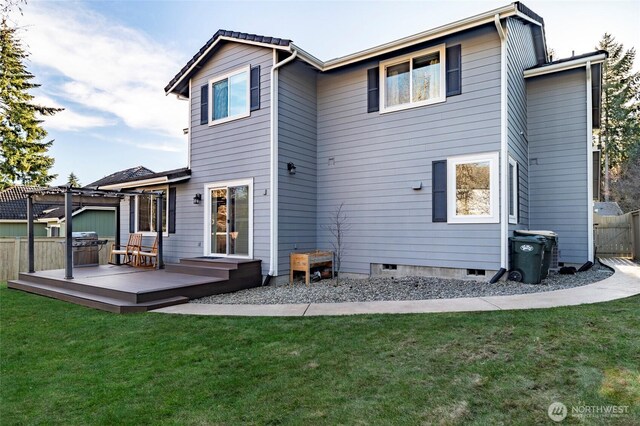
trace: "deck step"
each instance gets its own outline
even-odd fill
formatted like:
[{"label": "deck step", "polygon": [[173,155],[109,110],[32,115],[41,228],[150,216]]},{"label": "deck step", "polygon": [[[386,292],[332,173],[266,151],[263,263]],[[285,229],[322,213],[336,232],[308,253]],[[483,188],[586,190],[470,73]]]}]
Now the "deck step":
[{"label": "deck step", "polygon": [[135,303],[126,300],[93,294],[85,292],[28,281],[18,280],[8,281],[8,287],[14,289],[45,296],[93,308],[116,313],[126,313],[141,312],[184,303],[188,303],[189,297],[179,296],[171,297],[147,302]]},{"label": "deck step", "polygon": [[85,282],[78,282],[71,280],[45,277],[34,274],[23,273],[19,273],[18,281],[32,284],[32,283],[54,288],[80,292],[113,299],[124,300],[133,303],[137,303],[137,297],[135,293],[129,292],[88,284],[83,280]]},{"label": "deck step", "polygon": [[175,264],[168,263],[164,265],[167,272],[175,273],[179,273],[209,277],[214,277],[219,278],[228,279],[231,271],[229,268],[225,268],[208,266],[203,266],[188,264],[181,263]]}]

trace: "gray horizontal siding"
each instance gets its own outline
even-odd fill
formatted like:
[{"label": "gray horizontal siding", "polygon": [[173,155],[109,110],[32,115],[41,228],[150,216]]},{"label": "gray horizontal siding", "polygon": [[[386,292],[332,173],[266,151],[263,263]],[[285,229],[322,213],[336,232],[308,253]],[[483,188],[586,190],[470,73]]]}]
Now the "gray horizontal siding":
[{"label": "gray horizontal siding", "polygon": [[[176,233],[164,239],[165,257],[166,262],[175,262],[184,257],[201,256],[208,241],[204,241],[205,204],[193,205],[193,197],[197,192],[206,197],[204,186],[209,183],[239,179],[254,178],[254,257],[262,260],[263,273],[268,273],[269,255],[269,196],[263,194],[269,187],[269,155],[270,115],[269,111],[270,69],[272,65],[272,50],[238,43],[225,43],[192,79],[192,93],[189,101],[191,126],[191,161],[192,177],[187,183],[177,184],[176,221]],[[250,64],[261,66],[261,83],[260,110],[253,111],[249,117],[214,126],[200,125],[200,87],[207,84],[209,79]],[[128,233],[128,204],[122,206],[122,228],[124,242]]]},{"label": "gray horizontal siding", "polygon": [[574,70],[528,79],[526,83],[528,115],[529,154],[532,163],[529,170],[530,198],[530,229],[552,229],[559,234],[560,261],[570,263],[583,263],[588,260],[587,153],[587,121],[585,70]]},{"label": "gray horizontal siding", "polygon": [[527,229],[529,225],[529,186],[527,128],[527,98],[526,87],[523,75],[524,70],[537,64],[531,29],[531,25],[515,18],[507,18],[507,44],[506,48],[507,78],[507,134],[509,155],[518,162],[519,174],[519,216],[517,225],[509,224],[509,230],[520,229]]},{"label": "gray horizontal siding", "polygon": [[[367,113],[367,69],[378,65],[377,61],[324,74],[318,76],[317,219],[317,243],[320,248],[331,249],[331,238],[325,228],[335,207],[344,201],[351,228],[346,235],[346,254],[343,263],[344,272],[370,273],[370,263],[390,263],[425,266],[494,269],[499,268],[499,224],[451,224],[431,222],[431,162],[455,155],[500,150],[500,44],[495,28],[487,27],[444,40],[449,45],[462,43],[462,95],[451,97],[443,103],[386,114]],[[416,192],[411,187],[419,180],[424,188]],[[334,158],[335,164],[330,166],[328,158]]]},{"label": "gray horizontal siding", "polygon": [[[279,186],[278,271],[279,275],[289,274],[289,254],[294,251],[309,251],[316,248],[316,203],[317,197],[316,188],[317,180],[316,171],[317,167],[316,154],[317,118],[316,72],[300,61],[296,61],[279,69],[278,85],[279,125],[278,129],[279,149]],[[296,175],[289,175],[287,168],[287,162],[293,162],[296,167]]]}]

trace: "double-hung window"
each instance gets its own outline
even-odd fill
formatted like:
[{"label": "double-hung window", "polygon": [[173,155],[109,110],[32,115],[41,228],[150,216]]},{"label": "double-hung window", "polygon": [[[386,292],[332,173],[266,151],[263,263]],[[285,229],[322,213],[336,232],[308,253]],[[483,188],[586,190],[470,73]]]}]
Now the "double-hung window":
[{"label": "double-hung window", "polygon": [[499,153],[495,152],[452,157],[447,159],[447,185],[448,201],[447,210],[449,223],[499,223],[499,176],[498,171]]},{"label": "double-hung window", "polygon": [[446,101],[445,45],[443,44],[398,58],[394,58],[380,63],[381,112],[388,112]]},{"label": "double-hung window", "polygon": [[250,114],[250,67],[248,66],[224,75],[218,76],[209,81],[209,115],[209,125],[214,125],[249,116]]},{"label": "double-hung window", "polygon": [[[157,196],[152,194],[142,194],[136,196],[136,209],[135,213],[136,227],[135,226],[136,232],[145,233],[153,233],[157,232],[156,226]],[[152,189],[152,191],[159,191],[163,192],[163,200],[165,203],[162,210],[162,221],[163,233],[167,234],[167,220],[169,207],[168,192],[166,187]]]}]

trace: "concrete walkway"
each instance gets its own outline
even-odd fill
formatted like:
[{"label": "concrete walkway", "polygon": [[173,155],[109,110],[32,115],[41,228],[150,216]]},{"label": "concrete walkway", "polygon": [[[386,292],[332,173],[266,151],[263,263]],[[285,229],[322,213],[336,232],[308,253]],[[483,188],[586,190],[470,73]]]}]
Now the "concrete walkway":
[{"label": "concrete walkway", "polygon": [[180,314],[227,316],[310,316],[333,315],[375,314],[458,312],[533,309],[569,306],[610,301],[640,294],[640,266],[626,259],[602,259],[602,262],[615,269],[615,274],[604,280],[587,285],[563,290],[518,295],[406,301],[383,301],[363,302],[284,304],[279,305],[219,304],[184,304],[158,309],[152,312]]}]

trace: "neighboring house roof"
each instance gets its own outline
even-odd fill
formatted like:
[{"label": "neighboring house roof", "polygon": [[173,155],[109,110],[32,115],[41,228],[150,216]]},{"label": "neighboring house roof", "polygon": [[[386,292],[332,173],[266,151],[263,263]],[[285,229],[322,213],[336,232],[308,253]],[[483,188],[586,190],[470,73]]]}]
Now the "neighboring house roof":
[{"label": "neighboring house roof", "polygon": [[[34,186],[17,185],[0,192],[0,220],[26,220],[27,200],[27,194],[32,191],[37,190],[48,189],[55,190],[55,188],[50,188]],[[44,204],[34,203],[34,216],[37,218],[41,216],[45,210],[51,209],[51,206]]]},{"label": "neighboring house roof", "polygon": [[368,49],[324,62],[315,57],[297,46],[290,40],[222,30],[217,31],[214,35],[175,76],[165,88],[165,92],[189,96],[188,89],[188,78],[200,69],[203,63],[213,54],[215,46],[220,42],[227,41],[261,45],[271,48],[276,48],[292,52],[296,51],[300,59],[310,64],[320,71],[327,71],[419,44],[434,39],[487,24],[493,24],[496,17],[501,19],[513,16],[534,24],[532,31],[538,63],[546,62],[547,52],[544,31],[544,20],[519,1],[506,6],[495,9],[464,19]]},{"label": "neighboring house roof", "polygon": [[96,188],[102,186],[118,183],[125,182],[129,180],[133,180],[141,178],[148,175],[152,175],[156,173],[149,169],[142,166],[135,167],[119,171],[118,171],[100,179],[87,185],[87,187],[92,188]]},{"label": "neighboring house roof", "polygon": [[129,169],[117,172],[87,186],[93,188],[98,188],[107,190],[111,189],[130,188],[168,183],[187,180],[190,178],[191,172],[190,168],[181,168],[155,173],[141,166],[138,167],[147,171],[130,176],[125,173]]},{"label": "neighboring house roof", "polygon": [[617,216],[623,214],[622,210],[616,202],[594,202],[594,213],[595,213],[601,216]]}]

